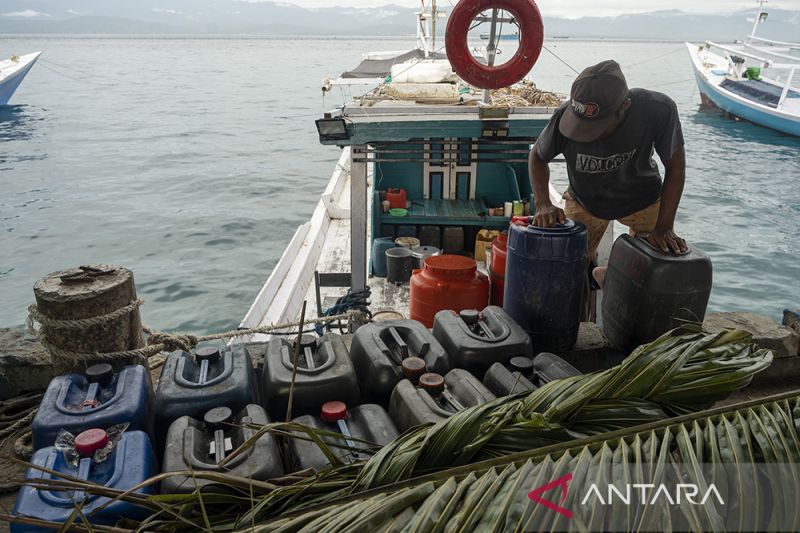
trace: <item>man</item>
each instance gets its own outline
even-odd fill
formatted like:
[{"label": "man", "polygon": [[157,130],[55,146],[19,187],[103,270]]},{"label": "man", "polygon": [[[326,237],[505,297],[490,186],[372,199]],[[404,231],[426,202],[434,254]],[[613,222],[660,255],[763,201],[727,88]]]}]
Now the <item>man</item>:
[{"label": "man", "polygon": [[[530,177],[534,195],[536,211],[533,224],[542,227],[551,227],[569,218],[587,225],[589,257],[594,258],[597,247],[610,221],[617,220],[626,225],[636,234],[648,233],[647,239],[652,245],[666,253],[679,254],[687,250],[685,241],[674,233],[673,226],[685,179],[685,158],[681,126],[674,101],[664,94],[643,89],[629,89],[618,64],[611,59],[585,69],[575,80],[571,89],[571,98],[556,111],[536,142],[529,156]],[[549,162],[559,154],[565,155],[570,186],[564,196],[565,206],[563,210],[551,204],[549,193]],[[665,168],[663,183],[657,166],[652,157],[654,151],[658,154]],[[596,269],[594,276],[601,285],[605,269]]]}]

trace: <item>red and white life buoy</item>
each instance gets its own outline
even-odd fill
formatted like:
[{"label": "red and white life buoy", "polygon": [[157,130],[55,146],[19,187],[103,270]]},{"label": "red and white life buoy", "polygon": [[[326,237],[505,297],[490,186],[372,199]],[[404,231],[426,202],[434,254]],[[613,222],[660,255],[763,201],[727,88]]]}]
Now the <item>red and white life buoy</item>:
[{"label": "red and white life buoy", "polygon": [[[445,42],[448,59],[456,73],[466,82],[476,87],[484,89],[496,89],[509,86],[523,79],[530,71],[538,59],[543,45],[544,31],[541,14],[533,0],[461,0],[451,12],[446,31]],[[520,42],[518,50],[510,60],[499,66],[490,66],[479,63],[473,56],[468,45],[468,33],[474,19],[482,12],[494,8],[507,10],[516,20],[520,29]]]}]

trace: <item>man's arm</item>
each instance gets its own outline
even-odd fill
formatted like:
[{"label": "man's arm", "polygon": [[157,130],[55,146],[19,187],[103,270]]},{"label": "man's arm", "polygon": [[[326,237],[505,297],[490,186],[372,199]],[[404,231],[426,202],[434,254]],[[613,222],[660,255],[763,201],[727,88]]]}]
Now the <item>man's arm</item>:
[{"label": "man's arm", "polygon": [[669,160],[663,161],[665,168],[665,175],[662,190],[660,209],[655,229],[647,238],[650,243],[664,252],[669,253],[679,254],[688,250],[685,240],[675,234],[673,230],[674,222],[677,210],[683,191],[685,180],[685,154],[684,147],[679,147]]},{"label": "man's arm", "polygon": [[529,155],[529,175],[535,202],[535,215],[533,221],[533,225],[541,227],[552,227],[559,223],[566,223],[566,218],[564,211],[560,208],[553,205],[550,199],[549,190],[549,181],[550,173],[548,164],[540,159],[538,155],[536,146],[534,146]]}]

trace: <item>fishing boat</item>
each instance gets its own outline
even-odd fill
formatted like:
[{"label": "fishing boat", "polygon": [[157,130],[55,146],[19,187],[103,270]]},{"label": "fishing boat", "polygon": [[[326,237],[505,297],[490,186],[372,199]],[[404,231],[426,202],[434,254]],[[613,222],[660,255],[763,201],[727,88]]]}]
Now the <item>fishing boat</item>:
[{"label": "fishing boat", "polygon": [[41,51],[19,56],[11,56],[10,58],[0,61],[0,105],[5,105],[9,102],[16,90],[41,54]]},{"label": "fishing boat", "polygon": [[[416,230],[433,227],[455,238],[444,244],[442,238],[423,243],[445,249],[447,253],[473,254],[476,233],[481,229],[508,229],[509,217],[503,214],[504,203],[531,199],[527,162],[531,146],[565,96],[538,90],[530,80],[500,90],[478,90],[454,74],[449,61],[435,43],[435,21],[441,17],[434,4],[418,13],[418,47],[410,51],[366,55],[359,66],[338,78],[325,80],[323,90],[342,85],[375,83],[375,87],[317,120],[320,143],[343,148],[329,181],[309,221],[299,227],[240,325],[243,329],[297,320],[304,302],[321,317],[345,292],[358,293],[370,288],[371,311],[409,317],[409,286],[371,275],[371,244],[376,237],[420,236]],[[382,211],[381,191],[393,188],[408,190],[409,199],[405,216],[399,217]],[[492,34],[497,35],[498,24],[513,22],[510,17],[495,13]],[[491,40],[486,57],[476,63],[494,64],[495,40]],[[551,184],[550,197],[555,205],[562,204],[561,195]],[[265,340],[265,336],[256,335],[252,341]]]},{"label": "fishing boat", "polygon": [[[519,40],[519,33],[513,33],[511,34],[499,34],[496,38],[499,40]],[[490,32],[484,32],[479,35],[482,40],[488,40],[492,37]]]},{"label": "fishing boat", "polygon": [[728,45],[707,41],[701,45],[686,43],[692,62],[695,75],[703,104],[715,106],[739,118],[791,135],[800,136],[800,86],[794,81],[795,75],[800,68],[800,43],[777,41],[756,36],[757,27],[768,19],[768,15],[763,8],[765,1],[760,0],[751,33],[739,44]]}]

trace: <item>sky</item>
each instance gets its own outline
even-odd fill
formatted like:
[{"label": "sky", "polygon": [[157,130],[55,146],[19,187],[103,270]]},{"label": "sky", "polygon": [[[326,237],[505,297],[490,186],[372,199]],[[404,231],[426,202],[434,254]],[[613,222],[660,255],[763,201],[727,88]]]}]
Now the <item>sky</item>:
[{"label": "sky", "polygon": [[[754,9],[757,4],[755,0],[750,1],[732,0],[607,0],[600,2],[593,0],[541,0],[536,3],[544,15],[577,18],[585,16],[612,16],[625,13],[646,12],[671,9],[678,9],[689,12],[718,13],[730,12],[745,9]],[[307,7],[355,6],[362,7],[372,7],[393,4],[411,7],[420,6],[420,0],[277,0],[283,3],[289,3]],[[782,0],[769,2],[766,7],[800,10],[800,0]],[[456,3],[456,0],[438,0],[438,4],[447,8]]]}]

